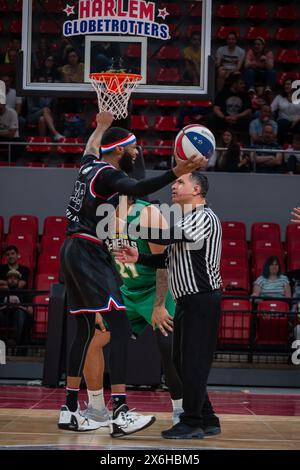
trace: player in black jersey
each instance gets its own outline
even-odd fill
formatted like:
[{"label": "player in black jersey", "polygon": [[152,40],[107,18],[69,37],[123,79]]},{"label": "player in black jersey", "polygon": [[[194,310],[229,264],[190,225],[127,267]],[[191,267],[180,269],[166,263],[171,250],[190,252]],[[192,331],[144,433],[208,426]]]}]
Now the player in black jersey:
[{"label": "player in black jersey", "polygon": [[[187,161],[177,160],[174,168],[156,177],[137,181],[128,177],[125,172],[130,170],[137,154],[135,135],[127,130],[115,127],[109,129],[113,119],[109,111],[97,114],[97,126],[87,144],[82,163],[67,210],[69,222],[66,240],[61,251],[61,267],[66,287],[69,312],[74,314],[77,322],[77,330],[72,344],[67,367],[67,385],[66,404],[62,406],[58,424],[59,428],[78,431],[96,430],[100,425],[82,415],[78,403],[78,393],[86,355],[91,341],[94,337],[96,315],[99,311],[108,325],[111,334],[110,347],[110,375],[112,392],[113,418],[110,424],[111,435],[115,437],[131,434],[151,425],[155,420],[155,416],[145,416],[129,411],[119,385],[126,383],[127,352],[130,329],[119,288],[119,281],[110,255],[102,239],[97,236],[97,225],[105,217],[97,215],[102,204],[112,204],[115,208],[119,203],[119,194],[125,194],[139,197],[156,191],[167,185],[182,175],[207,165],[207,160],[199,154]],[[102,160],[99,160],[99,149],[101,143]]]}]

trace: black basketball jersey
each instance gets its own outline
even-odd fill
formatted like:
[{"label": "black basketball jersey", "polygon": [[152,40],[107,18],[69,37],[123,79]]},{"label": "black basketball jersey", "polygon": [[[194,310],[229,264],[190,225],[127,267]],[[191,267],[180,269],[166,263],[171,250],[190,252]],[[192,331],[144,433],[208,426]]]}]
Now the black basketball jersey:
[{"label": "black basketball jersey", "polygon": [[117,207],[119,198],[117,193],[106,196],[102,196],[95,192],[94,184],[96,179],[101,173],[107,169],[113,169],[114,167],[106,162],[99,161],[93,155],[88,155],[84,157],[84,163],[81,167],[66,211],[66,215],[69,221],[67,232],[68,236],[75,233],[85,233],[96,237],[96,227],[102,217],[96,215],[96,211],[101,203],[107,203],[111,204],[115,207]]}]

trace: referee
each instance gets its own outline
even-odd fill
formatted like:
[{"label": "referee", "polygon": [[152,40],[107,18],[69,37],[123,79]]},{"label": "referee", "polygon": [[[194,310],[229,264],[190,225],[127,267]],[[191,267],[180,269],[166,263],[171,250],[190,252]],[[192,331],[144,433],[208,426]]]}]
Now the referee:
[{"label": "referee", "polygon": [[198,171],[179,177],[172,187],[172,200],[181,206],[183,216],[174,226],[167,230],[159,229],[155,232],[151,229],[151,235],[141,227],[141,236],[147,238],[152,242],[169,246],[163,254],[155,255],[138,254],[133,247],[127,247],[117,253],[119,261],[130,263],[135,262],[158,268],[167,267],[169,276],[169,286],[177,305],[174,322],[173,360],[183,386],[183,412],[178,423],[168,430],[162,432],[163,437],[169,439],[200,439],[205,436],[219,434],[221,430],[219,420],[215,414],[206,391],[207,381],[215,352],[220,314],[221,286],[220,266],[221,250],[221,226],[218,218],[211,209],[207,207],[205,198],[208,190],[208,179]]}]

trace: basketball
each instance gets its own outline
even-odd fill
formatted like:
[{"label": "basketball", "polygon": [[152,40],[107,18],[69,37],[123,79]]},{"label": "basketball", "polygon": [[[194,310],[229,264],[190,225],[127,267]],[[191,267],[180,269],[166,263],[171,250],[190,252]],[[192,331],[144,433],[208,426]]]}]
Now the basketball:
[{"label": "basketball", "polygon": [[175,141],[175,147],[178,157],[184,160],[188,159],[199,152],[208,159],[212,157],[215,151],[216,145],[215,138],[211,131],[206,127],[198,124],[192,124],[183,128],[177,135]]}]

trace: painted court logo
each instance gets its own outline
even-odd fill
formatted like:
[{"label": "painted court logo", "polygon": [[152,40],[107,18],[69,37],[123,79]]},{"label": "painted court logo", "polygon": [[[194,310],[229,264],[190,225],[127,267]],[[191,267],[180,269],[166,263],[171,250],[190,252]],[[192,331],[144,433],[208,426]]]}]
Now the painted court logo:
[{"label": "painted court logo", "polygon": [[[78,6],[78,18],[73,20],[66,20],[63,26],[63,34],[68,37],[77,35],[88,34],[121,34],[150,37],[165,40],[170,38],[168,25],[156,21],[155,3],[142,0],[128,0],[128,4],[126,8],[123,0],[80,0]],[[75,14],[75,6],[66,5],[64,11],[68,17]],[[169,14],[165,9],[158,9],[157,18],[165,19]]]}]

